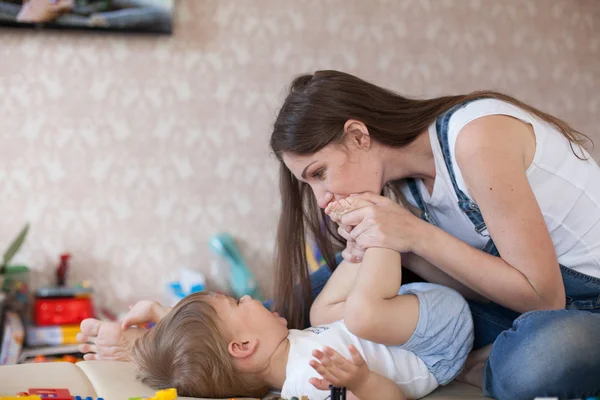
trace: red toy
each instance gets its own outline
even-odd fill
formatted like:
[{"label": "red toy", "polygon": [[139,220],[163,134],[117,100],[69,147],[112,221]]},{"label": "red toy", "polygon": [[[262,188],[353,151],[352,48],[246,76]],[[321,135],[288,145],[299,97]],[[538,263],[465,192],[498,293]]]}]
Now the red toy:
[{"label": "red toy", "polygon": [[90,297],[76,297],[74,298],[65,297],[61,298],[39,298],[35,300],[35,322],[38,326],[78,324],[85,319],[94,317],[93,306]]},{"label": "red toy", "polygon": [[34,306],[35,324],[39,326],[60,325],[79,325],[85,318],[94,318],[94,312],[91,300],[91,289],[88,287],[69,287],[65,285],[67,273],[69,268],[70,253],[65,253],[60,255],[60,263],[56,271],[57,282],[57,286],[44,288],[39,288],[36,292],[36,297]]},{"label": "red toy", "polygon": [[60,263],[56,273],[57,277],[57,286],[62,287],[60,286],[65,286],[66,280],[66,276],[69,265],[69,259],[71,258],[71,254],[69,253],[64,253],[60,255]]},{"label": "red toy", "polygon": [[[33,388],[29,389],[27,395],[38,395],[43,399],[48,398],[46,399],[65,400],[72,400],[72,397],[68,389],[43,388]],[[20,393],[21,395],[26,393]]]}]

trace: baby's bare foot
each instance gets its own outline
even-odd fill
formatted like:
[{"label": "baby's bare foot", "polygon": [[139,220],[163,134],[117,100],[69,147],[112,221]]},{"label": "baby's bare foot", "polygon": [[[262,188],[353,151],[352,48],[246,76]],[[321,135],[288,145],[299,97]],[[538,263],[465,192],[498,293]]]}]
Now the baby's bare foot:
[{"label": "baby's bare foot", "polygon": [[325,211],[335,223],[340,224],[341,222],[342,216],[352,211],[368,206],[373,205],[368,201],[353,197],[347,197],[349,198],[342,199],[338,201],[335,201],[329,204]]},{"label": "baby's bare foot", "polygon": [[339,211],[341,208],[339,201],[334,201],[330,203],[329,203],[325,209],[325,213],[330,217],[332,221],[338,224],[340,223],[340,218]]},{"label": "baby's bare foot", "polygon": [[85,353],[84,360],[107,360],[132,361],[132,350],[135,340],[146,333],[148,329],[135,328],[131,328],[124,330],[120,324],[116,322],[101,321],[96,319],[90,318],[81,322],[80,326],[81,332],[77,335],[76,340],[81,343],[79,346],[79,351]]}]

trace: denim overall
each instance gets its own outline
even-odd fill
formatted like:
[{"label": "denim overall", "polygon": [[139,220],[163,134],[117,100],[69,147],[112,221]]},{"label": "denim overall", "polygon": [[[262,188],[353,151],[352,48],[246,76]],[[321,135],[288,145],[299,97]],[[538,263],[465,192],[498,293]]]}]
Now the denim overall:
[{"label": "denim overall", "polygon": [[[520,314],[492,302],[485,304],[469,302],[475,327],[475,348],[493,343],[489,359],[484,369],[483,386],[484,395],[502,400],[531,400],[536,397],[558,397],[562,399],[584,398],[600,394],[600,280],[560,266],[566,294],[566,308],[559,310],[533,311]],[[458,201],[458,205],[471,221],[475,230],[480,234],[487,228],[477,205],[458,188],[452,168],[448,142],[448,123],[453,113],[468,103],[463,103],[451,109],[437,119],[436,128],[445,161]],[[325,265],[312,273],[310,278],[313,299],[318,295],[331,275],[330,269]],[[431,223],[419,190],[414,180],[408,179],[408,185],[421,213],[421,218]],[[482,251],[495,256],[500,255],[491,237]],[[338,265],[342,259],[339,253],[337,259]]]},{"label": "denim overall", "polygon": [[[548,395],[569,398],[585,397],[600,393],[600,279],[571,270],[561,265],[560,269],[566,293],[566,310],[548,311],[536,311],[520,314],[492,302],[485,304],[469,302],[475,325],[475,348],[494,343],[488,364],[484,373],[484,394],[501,399],[530,399],[536,396]],[[458,206],[471,221],[476,232],[481,234],[487,227],[478,206],[457,186],[448,141],[448,124],[453,113],[468,103],[463,103],[451,109],[436,119],[436,130],[446,166],[458,200]],[[414,179],[408,179],[407,183],[424,220],[433,223],[428,214],[419,189]],[[491,237],[482,250],[491,255],[500,256]]]}]

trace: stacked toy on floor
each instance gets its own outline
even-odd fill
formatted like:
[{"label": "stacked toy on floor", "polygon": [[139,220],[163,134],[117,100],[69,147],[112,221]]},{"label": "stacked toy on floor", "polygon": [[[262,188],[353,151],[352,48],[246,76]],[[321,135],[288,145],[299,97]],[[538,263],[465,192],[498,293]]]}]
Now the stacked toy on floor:
[{"label": "stacked toy on floor", "polygon": [[[52,286],[39,288],[35,293],[35,298],[33,306],[33,323],[27,327],[26,336],[26,342],[29,347],[46,346],[54,346],[77,345],[76,336],[80,330],[79,325],[84,319],[94,317],[94,310],[91,297],[93,292],[90,283],[83,282],[69,287],[66,283],[66,278],[69,267],[70,253],[65,253],[60,255],[60,261],[56,273],[56,285]],[[40,353],[33,362],[41,362],[53,360],[74,362],[80,360],[71,355],[59,358],[50,358]]]},{"label": "stacked toy on floor", "polygon": [[[105,400],[99,396],[99,398],[76,396],[71,395],[69,389],[59,388],[32,388],[25,392],[21,392],[14,396],[0,396],[0,400],[40,400],[44,399],[63,400]],[[141,397],[129,398],[129,400],[177,400],[177,392],[175,388],[171,388],[157,391],[153,397]]]}]

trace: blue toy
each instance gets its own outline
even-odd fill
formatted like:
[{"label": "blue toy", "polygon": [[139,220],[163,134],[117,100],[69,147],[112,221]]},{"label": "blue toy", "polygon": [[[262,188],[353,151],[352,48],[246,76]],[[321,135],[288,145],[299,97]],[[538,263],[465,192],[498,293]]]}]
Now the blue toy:
[{"label": "blue toy", "polygon": [[256,299],[263,300],[258,290],[255,278],[252,273],[248,268],[240,252],[231,235],[227,233],[220,233],[215,235],[210,239],[209,244],[212,250],[218,255],[226,259],[230,265],[230,284],[233,295],[239,298],[245,295],[248,295]]}]

